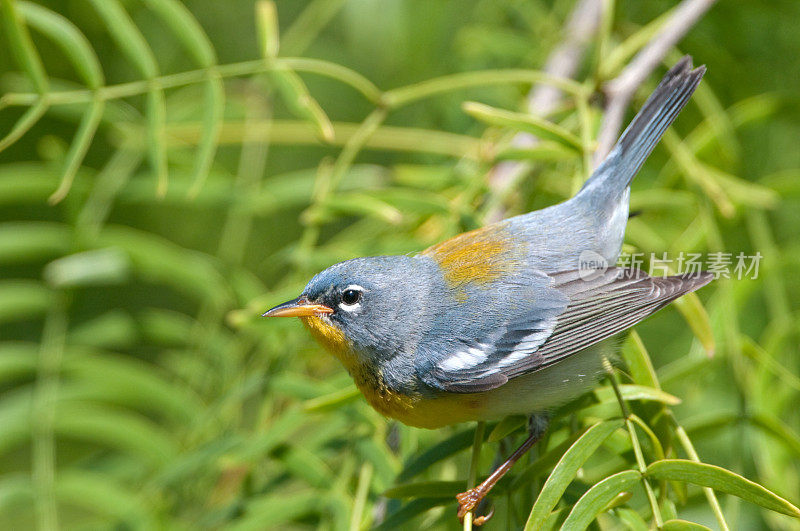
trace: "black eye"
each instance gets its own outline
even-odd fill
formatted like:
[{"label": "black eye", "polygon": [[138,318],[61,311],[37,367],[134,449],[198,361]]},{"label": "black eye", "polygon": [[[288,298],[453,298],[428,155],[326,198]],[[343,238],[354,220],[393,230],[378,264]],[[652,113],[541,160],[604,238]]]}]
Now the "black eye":
[{"label": "black eye", "polygon": [[342,302],[347,305],[353,305],[359,302],[362,296],[362,292],[360,290],[352,289],[346,289],[342,294]]}]

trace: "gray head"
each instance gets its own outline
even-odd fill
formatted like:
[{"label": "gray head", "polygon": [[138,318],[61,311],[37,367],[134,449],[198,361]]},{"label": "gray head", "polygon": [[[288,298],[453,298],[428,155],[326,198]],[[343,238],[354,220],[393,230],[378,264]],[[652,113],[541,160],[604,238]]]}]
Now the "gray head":
[{"label": "gray head", "polygon": [[425,320],[433,263],[427,260],[406,256],[379,256],[353,259],[333,265],[313,277],[298,298],[278,306],[266,312],[264,316],[295,316],[302,317],[317,316],[342,332],[355,348],[355,352],[372,360],[393,356],[403,350],[415,345],[419,338],[420,330],[419,322]]}]

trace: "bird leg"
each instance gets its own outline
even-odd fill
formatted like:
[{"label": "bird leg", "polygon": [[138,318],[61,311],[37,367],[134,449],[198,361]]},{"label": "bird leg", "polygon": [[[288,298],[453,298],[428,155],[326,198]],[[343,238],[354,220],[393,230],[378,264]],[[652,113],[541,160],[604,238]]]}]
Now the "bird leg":
[{"label": "bird leg", "polygon": [[[547,429],[548,423],[547,416],[531,416],[529,420],[530,426],[529,436],[515,452],[485,480],[477,486],[456,496],[459,503],[458,518],[463,520],[467,513],[473,511],[502,477],[509,472],[516,462],[540,439]],[[473,522],[478,525],[486,522],[491,516],[491,512],[488,516],[477,517]]]}]

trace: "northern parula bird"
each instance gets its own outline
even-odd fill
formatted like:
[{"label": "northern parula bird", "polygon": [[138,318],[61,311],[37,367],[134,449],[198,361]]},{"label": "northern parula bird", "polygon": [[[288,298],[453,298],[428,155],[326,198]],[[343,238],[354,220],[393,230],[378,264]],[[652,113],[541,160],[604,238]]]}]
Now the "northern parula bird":
[{"label": "northern parula bird", "polygon": [[[677,298],[708,283],[712,277],[705,273],[655,278],[638,271],[604,266],[617,262],[628,218],[630,183],[669,125],[690,99],[706,68],[693,69],[690,56],[684,58],[667,73],[610,153],[575,196],[562,203],[455,236],[414,255],[355,258],[332,266],[313,277],[298,298],[266,311],[265,316],[298,316],[319,342],[342,362],[367,400],[378,412],[412,426],[431,428],[467,421],[498,419],[511,414],[539,414],[539,427],[515,455],[526,452],[543,430],[543,413],[588,390],[602,372],[602,357],[595,345],[630,327]],[[472,509],[500,477],[460,496],[460,515]]]}]

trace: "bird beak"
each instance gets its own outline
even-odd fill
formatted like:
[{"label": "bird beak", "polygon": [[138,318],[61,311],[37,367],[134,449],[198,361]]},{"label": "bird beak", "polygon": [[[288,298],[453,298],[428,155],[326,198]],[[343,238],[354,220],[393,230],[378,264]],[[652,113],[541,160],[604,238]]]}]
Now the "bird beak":
[{"label": "bird beak", "polygon": [[267,317],[304,317],[313,316],[321,314],[329,314],[333,313],[333,309],[327,306],[320,304],[314,304],[309,302],[305,297],[302,296],[279,305],[265,312],[262,316]]}]

